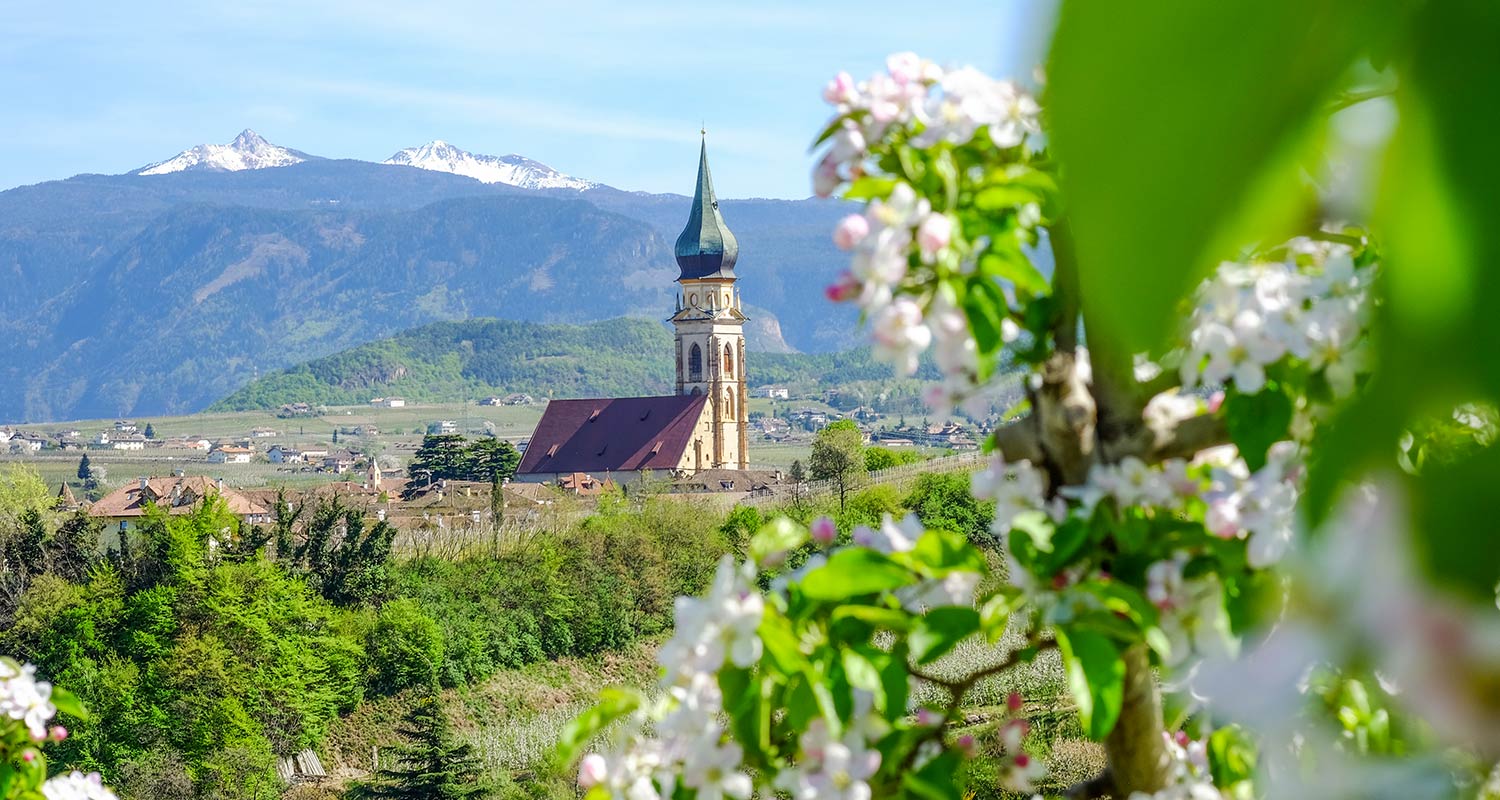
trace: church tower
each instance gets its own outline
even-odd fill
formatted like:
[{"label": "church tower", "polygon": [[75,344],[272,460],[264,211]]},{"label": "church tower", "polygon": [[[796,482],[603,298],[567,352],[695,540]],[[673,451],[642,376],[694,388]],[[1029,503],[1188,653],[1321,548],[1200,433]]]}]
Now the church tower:
[{"label": "church tower", "polygon": [[738,243],[723,220],[714,192],[706,154],[706,140],[701,150],[697,185],[686,227],[676,241],[675,254],[680,271],[676,314],[670,320],[675,327],[676,393],[707,395],[712,430],[706,453],[695,441],[694,469],[719,468],[746,469],[748,465],[748,422],[744,324],[734,270],[738,255]]}]

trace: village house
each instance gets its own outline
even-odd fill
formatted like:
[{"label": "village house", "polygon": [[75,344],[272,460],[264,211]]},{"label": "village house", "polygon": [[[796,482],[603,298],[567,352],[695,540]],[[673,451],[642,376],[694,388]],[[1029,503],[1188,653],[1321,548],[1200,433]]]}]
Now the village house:
[{"label": "village house", "polygon": [[357,455],[345,449],[330,453],[323,458],[322,465],[324,470],[338,474],[342,474],[352,469],[357,460]]},{"label": "village house", "polygon": [[119,420],[114,422],[113,426],[115,431],[119,433],[129,434],[138,432],[138,428],[135,423],[129,420]]},{"label": "village house", "polygon": [[496,407],[503,405],[503,399],[498,396],[490,396],[479,400],[478,405]]},{"label": "village house", "polygon": [[235,445],[225,445],[216,448],[209,453],[208,459],[210,463],[231,464],[246,464],[252,461],[255,452],[252,448]]},{"label": "village house", "polygon": [[579,497],[596,496],[614,488],[616,484],[611,480],[600,481],[592,476],[584,473],[573,473],[559,477],[557,486],[564,491]]},{"label": "village house", "polygon": [[47,439],[38,435],[30,434],[25,434],[13,437],[9,440],[11,451],[24,454],[40,452],[48,443]]},{"label": "village house", "polygon": [[265,427],[256,427],[251,429],[250,434],[251,438],[270,438],[275,437],[279,434],[276,430]]},{"label": "village house", "polygon": [[196,437],[172,437],[161,441],[162,449],[186,450],[206,453],[212,449],[212,442],[206,438]]},{"label": "village house", "polygon": [[457,421],[451,420],[440,420],[429,424],[427,430],[428,434],[436,434],[443,435],[457,433],[458,429]]},{"label": "village house", "polygon": [[779,471],[765,470],[730,470],[714,469],[701,471],[691,476],[675,480],[671,486],[671,491],[678,493],[738,493],[751,496],[771,493],[773,486],[783,482],[783,475]]},{"label": "village house", "polygon": [[142,477],[138,481],[109,493],[91,506],[88,512],[90,516],[118,526],[123,531],[145,514],[147,507],[153,505],[171,515],[189,514],[200,502],[213,495],[224,500],[229,512],[247,523],[264,524],[271,520],[271,510],[237,491],[225,487],[223,481],[201,476],[173,476],[169,477]]},{"label": "village house", "polygon": [[753,396],[774,399],[780,399],[784,400],[789,399],[789,391],[787,387],[774,385],[764,385],[754,390]]},{"label": "village house", "polygon": [[304,452],[291,447],[277,444],[271,447],[266,454],[269,462],[275,464],[301,464],[306,462]]},{"label": "village house", "polygon": [[373,406],[387,408],[401,408],[407,405],[406,399],[399,397],[378,397],[372,399],[369,403]]},{"label": "village house", "polygon": [[313,463],[321,460],[330,454],[326,446],[318,445],[309,445],[301,447],[302,456],[307,463]]},{"label": "village house", "polygon": [[147,441],[143,435],[131,433],[132,434],[117,435],[107,431],[99,433],[89,446],[94,449],[116,450],[123,451],[138,451],[144,449]]},{"label": "village house", "polygon": [[276,416],[280,418],[310,417],[317,415],[317,411],[308,403],[300,402],[293,403],[283,404],[278,410]]},{"label": "village house", "polygon": [[531,405],[536,403],[535,398],[529,394],[519,393],[515,393],[507,396],[503,399],[503,404],[509,406]]}]

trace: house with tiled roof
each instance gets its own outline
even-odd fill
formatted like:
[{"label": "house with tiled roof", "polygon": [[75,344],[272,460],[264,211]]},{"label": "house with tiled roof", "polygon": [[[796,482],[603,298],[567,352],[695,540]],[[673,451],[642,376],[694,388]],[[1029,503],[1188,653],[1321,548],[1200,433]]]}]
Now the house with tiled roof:
[{"label": "house with tiled roof", "polygon": [[170,515],[188,514],[200,503],[212,496],[221,497],[230,513],[249,523],[262,524],[270,521],[272,513],[270,509],[239,492],[224,486],[223,481],[203,476],[173,476],[169,477],[141,477],[138,482],[129,484],[108,494],[89,507],[89,516],[103,520],[107,523],[117,523],[122,530],[144,515],[148,506],[154,505]]},{"label": "house with tiled roof", "polygon": [[737,240],[724,222],[712,185],[705,146],[701,149],[697,186],[686,225],[673,250],[680,270],[675,312],[669,320],[674,328],[675,394],[656,397],[551,400],[528,443],[514,479],[519,482],[559,483],[581,472],[599,481],[631,482],[643,477],[674,479],[709,469],[746,470],[748,463],[748,422],[744,322],[735,272],[739,251]]}]

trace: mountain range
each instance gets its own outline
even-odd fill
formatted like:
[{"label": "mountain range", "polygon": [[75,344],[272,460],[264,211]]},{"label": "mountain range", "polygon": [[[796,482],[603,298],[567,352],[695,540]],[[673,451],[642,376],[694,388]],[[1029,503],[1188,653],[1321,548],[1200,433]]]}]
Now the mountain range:
[{"label": "mountain range", "polygon": [[[661,320],[673,309],[676,269],[670,244],[687,218],[689,197],[624,191],[569,176],[521,156],[483,157],[438,141],[394,154],[385,164],[320,157],[273,144],[248,130],[227,145],[203,145],[125,175],[83,175],[0,192],[0,330],[9,347],[0,362],[0,421],[196,412],[263,374],[428,323],[481,316],[554,323],[583,323],[625,315]],[[853,310],[827,305],[819,292],[846,263],[828,234],[845,207],[829,201],[723,200],[723,214],[742,244],[741,287],[752,321],[748,333],[752,350],[823,352],[843,349],[855,341]],[[697,164],[684,153],[683,187],[690,188]]]}]

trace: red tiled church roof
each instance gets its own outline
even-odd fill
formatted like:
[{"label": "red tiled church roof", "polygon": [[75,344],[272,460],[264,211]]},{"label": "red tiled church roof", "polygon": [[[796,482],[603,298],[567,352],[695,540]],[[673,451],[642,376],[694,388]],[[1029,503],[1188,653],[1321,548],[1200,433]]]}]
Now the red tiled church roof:
[{"label": "red tiled church roof", "polygon": [[628,471],[647,469],[672,469],[678,466],[707,400],[703,395],[555,400],[550,402],[536,428],[517,474]]}]

